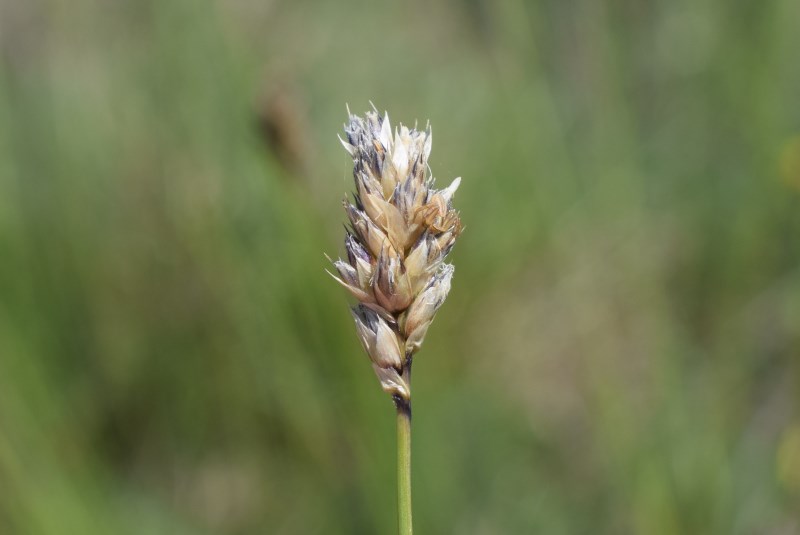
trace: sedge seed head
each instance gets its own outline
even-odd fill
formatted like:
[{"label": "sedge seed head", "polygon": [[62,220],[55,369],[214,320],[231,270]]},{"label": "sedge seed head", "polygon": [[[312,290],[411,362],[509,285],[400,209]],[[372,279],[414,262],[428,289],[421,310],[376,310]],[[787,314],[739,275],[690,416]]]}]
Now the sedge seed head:
[{"label": "sedge seed head", "polygon": [[458,212],[453,208],[452,199],[461,182],[459,177],[443,190],[435,190],[428,163],[432,145],[431,129],[420,130],[399,125],[393,132],[387,113],[382,116],[373,109],[362,116],[350,115],[341,144],[352,157],[355,188],[352,201],[344,200],[344,206],[350,225],[345,238],[346,259],[332,262],[337,275],[331,275],[360,302],[351,309],[358,335],[385,392],[410,400],[409,378],[411,358],[420,349],[430,324],[449,293],[454,267],[444,262],[462,229]]}]

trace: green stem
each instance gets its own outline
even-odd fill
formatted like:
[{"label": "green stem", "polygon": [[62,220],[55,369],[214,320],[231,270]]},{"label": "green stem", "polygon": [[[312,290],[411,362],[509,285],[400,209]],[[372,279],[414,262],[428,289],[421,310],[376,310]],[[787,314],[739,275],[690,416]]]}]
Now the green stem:
[{"label": "green stem", "polygon": [[411,491],[411,418],[410,403],[397,403],[397,418],[398,462],[397,467],[398,473],[397,477],[398,489],[398,517],[399,535],[412,535],[412,514]]}]

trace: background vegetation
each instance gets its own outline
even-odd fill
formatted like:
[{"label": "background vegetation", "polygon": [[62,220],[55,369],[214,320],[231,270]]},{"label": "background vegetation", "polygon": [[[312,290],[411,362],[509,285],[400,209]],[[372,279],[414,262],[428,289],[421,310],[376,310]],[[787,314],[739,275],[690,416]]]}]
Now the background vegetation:
[{"label": "background vegetation", "polygon": [[465,177],[456,200],[467,228],[454,251],[455,285],[415,365],[414,516],[419,534],[800,534],[800,109],[800,4],[796,0],[548,1],[338,2],[230,0],[2,0],[0,15],[0,534],[374,534],[394,531],[394,415],[357,342],[342,289],[326,276],[323,252],[342,254],[341,198],[351,187],[349,159],[335,138],[346,118],[345,103],[362,112],[371,99],[397,122],[431,121],[435,130],[432,168],[443,184],[458,175]]}]

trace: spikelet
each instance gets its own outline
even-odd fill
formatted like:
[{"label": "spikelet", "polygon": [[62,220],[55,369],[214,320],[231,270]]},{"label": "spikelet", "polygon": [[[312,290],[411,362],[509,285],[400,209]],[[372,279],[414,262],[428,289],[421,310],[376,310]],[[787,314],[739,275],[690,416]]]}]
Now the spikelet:
[{"label": "spikelet", "polygon": [[453,266],[443,262],[462,229],[458,213],[452,208],[452,198],[460,183],[459,177],[443,190],[434,190],[427,162],[432,142],[430,126],[421,131],[400,125],[393,134],[387,113],[382,118],[375,109],[360,117],[349,114],[349,123],[345,125],[346,140],[340,140],[354,162],[353,174],[356,190],[352,203],[345,199],[344,206],[350,224],[345,239],[346,259],[332,262],[339,275],[331,275],[360,302],[352,310],[358,335],[384,390],[398,403],[410,401],[410,369],[413,355],[420,349],[429,326],[450,290]]}]

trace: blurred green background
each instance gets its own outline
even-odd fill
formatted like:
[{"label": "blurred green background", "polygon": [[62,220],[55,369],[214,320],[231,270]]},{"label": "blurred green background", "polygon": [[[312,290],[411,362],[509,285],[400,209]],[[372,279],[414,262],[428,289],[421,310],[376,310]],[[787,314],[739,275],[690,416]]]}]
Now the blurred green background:
[{"label": "blurred green background", "polygon": [[415,363],[413,471],[416,528],[419,534],[800,534],[800,5],[796,0],[558,1],[330,2],[254,0],[1,0],[0,5],[0,534],[380,534],[395,532],[394,413],[356,339],[344,291],[326,275],[324,253],[343,254],[341,197],[351,189],[351,163],[336,138],[346,118],[345,103],[360,113],[373,101],[396,122],[431,121],[435,133],[431,166],[441,185],[463,175],[456,202],[467,228],[454,250],[455,284]]}]

